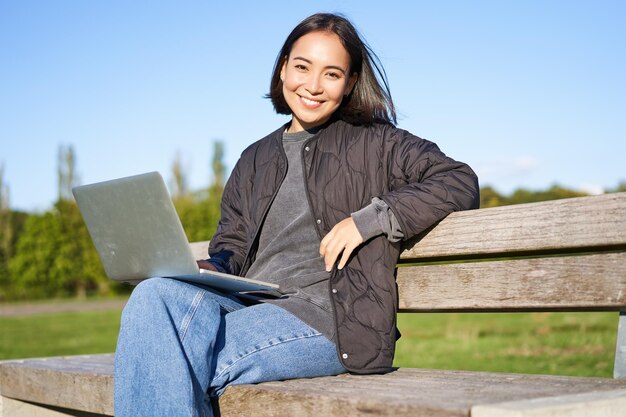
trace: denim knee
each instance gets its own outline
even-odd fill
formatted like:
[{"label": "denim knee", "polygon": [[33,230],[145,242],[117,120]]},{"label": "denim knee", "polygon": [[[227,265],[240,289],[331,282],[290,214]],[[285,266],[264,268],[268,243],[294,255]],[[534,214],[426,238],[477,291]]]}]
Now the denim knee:
[{"label": "denim knee", "polygon": [[170,278],[154,277],[142,281],[135,287],[122,313],[121,323],[123,327],[130,321],[139,326],[152,325],[156,321],[164,326],[170,321],[176,326],[195,298],[201,290],[187,283],[178,281]]},{"label": "denim knee", "polygon": [[160,300],[164,294],[171,293],[172,287],[180,283],[177,281],[170,278],[156,277],[146,279],[137,284],[131,295],[131,298],[143,298],[147,297],[150,298],[155,297]]},{"label": "denim knee", "polygon": [[229,312],[243,308],[246,306],[233,297],[207,287],[170,278],[154,277],[142,281],[136,286],[129,299],[122,315],[122,323],[126,320],[126,316],[149,316],[145,318],[152,321],[159,310],[166,312],[170,318],[177,322],[193,309],[196,308],[196,303],[201,302],[216,309],[218,316],[220,311]]},{"label": "denim knee", "polygon": [[151,278],[142,281],[134,288],[123,311],[122,321],[125,316],[133,313],[137,310],[141,310],[140,311],[149,306],[154,306],[155,302],[159,302],[167,292],[166,287],[169,284],[165,281],[172,281],[164,278]]}]

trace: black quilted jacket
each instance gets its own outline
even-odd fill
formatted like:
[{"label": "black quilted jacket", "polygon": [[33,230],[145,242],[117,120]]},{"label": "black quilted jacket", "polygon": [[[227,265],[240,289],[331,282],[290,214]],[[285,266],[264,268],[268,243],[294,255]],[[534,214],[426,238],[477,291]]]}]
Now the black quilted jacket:
[{"label": "black quilted jacket", "polygon": [[[355,126],[342,121],[332,121],[304,145],[302,155],[306,189],[311,210],[320,238],[329,232],[334,225],[370,203],[374,196],[385,201],[396,216],[406,239],[421,233],[453,211],[476,208],[478,204],[478,182],[474,172],[465,164],[446,157],[435,144],[389,125]],[[337,350],[343,366],[353,373],[373,373],[386,372],[391,368],[396,342],[396,314],[398,303],[395,269],[401,248],[401,243],[391,243],[383,234],[366,242],[355,251],[343,270],[334,269],[329,280],[329,292],[335,316]],[[226,185],[221,206],[222,214],[217,230],[210,243],[209,253],[212,261],[227,272],[243,276],[255,259],[260,229],[271,204],[286,174],[287,163],[282,144],[283,126],[276,131],[247,148],[242,154]]]}]

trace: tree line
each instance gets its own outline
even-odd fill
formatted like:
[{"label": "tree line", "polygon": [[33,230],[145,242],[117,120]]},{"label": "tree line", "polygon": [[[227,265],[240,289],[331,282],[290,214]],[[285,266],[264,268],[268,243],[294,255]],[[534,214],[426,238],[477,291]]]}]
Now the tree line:
[{"label": "tree line", "polygon": [[[132,287],[112,281],[107,278],[71,191],[78,181],[76,170],[76,156],[72,146],[60,146],[58,152],[58,193],[56,201],[51,208],[42,213],[27,213],[10,209],[9,191],[3,177],[3,166],[0,166],[0,301],[68,297],[105,296],[130,292]],[[224,185],[225,171],[222,142],[216,141],[213,146],[212,166],[213,180],[209,186],[191,192],[187,185],[187,175],[179,153],[175,158],[172,165],[170,189],[175,207],[190,241],[210,240],[221,215],[219,206]]]},{"label": "tree line", "polygon": [[[76,156],[71,146],[60,146],[58,154],[58,195],[53,207],[42,213],[27,213],[10,209],[9,191],[3,177],[3,166],[0,166],[0,301],[65,297],[105,296],[130,292],[132,287],[111,281],[106,276],[80,213],[72,197],[71,188],[79,183],[76,171]],[[209,240],[216,228],[220,215],[219,206],[225,180],[224,151],[222,142],[215,141],[211,163],[213,181],[207,187],[193,191],[189,189],[184,165],[178,153],[172,163],[170,188],[175,206],[190,242]],[[584,196],[586,193],[554,185],[547,189],[538,191],[519,189],[508,195],[501,194],[491,186],[481,187],[481,208]],[[626,192],[626,182],[621,182],[617,187],[607,192]]]}]

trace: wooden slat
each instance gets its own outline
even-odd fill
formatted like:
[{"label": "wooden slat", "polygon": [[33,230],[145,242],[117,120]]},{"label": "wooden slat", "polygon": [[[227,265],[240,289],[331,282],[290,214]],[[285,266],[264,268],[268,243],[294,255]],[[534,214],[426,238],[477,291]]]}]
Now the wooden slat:
[{"label": "wooden slat", "polygon": [[416,417],[469,416],[471,408],[476,405],[589,392],[626,389],[626,383],[599,378],[564,377],[533,375],[414,369],[400,369],[387,375],[355,376],[349,375],[266,383],[254,386],[230,386],[220,400],[220,407],[223,417],[250,415],[261,417],[291,415],[316,417],[321,415],[346,417],[369,415],[396,417],[409,416]]},{"label": "wooden slat", "polygon": [[406,261],[425,258],[482,256],[492,254],[541,251],[562,251],[593,247],[626,246],[626,193],[616,193],[603,195],[500,207],[453,213],[436,226],[432,231],[410,249],[403,252],[400,258]]},{"label": "wooden slat", "polygon": [[190,246],[195,259],[199,260],[208,258],[208,251],[209,241],[199,241],[201,242],[196,242],[190,243]]},{"label": "wooden slat", "polygon": [[113,416],[113,354],[91,355],[34,359],[0,362],[0,394],[4,397],[25,400],[31,402]]},{"label": "wooden slat", "polygon": [[38,404],[28,402],[5,397],[0,397],[0,416],[3,417],[102,417],[103,415],[61,408]]},{"label": "wooden slat", "polygon": [[553,257],[529,259],[399,267],[397,279],[400,301],[399,306],[402,311],[470,311],[495,309],[512,311],[525,310],[620,310],[626,308],[626,252],[578,256]]},{"label": "wooden slat", "polygon": [[591,416],[614,417],[624,417],[626,413],[626,390],[609,391],[575,394],[552,397],[475,406],[471,411],[471,417],[587,417]]}]

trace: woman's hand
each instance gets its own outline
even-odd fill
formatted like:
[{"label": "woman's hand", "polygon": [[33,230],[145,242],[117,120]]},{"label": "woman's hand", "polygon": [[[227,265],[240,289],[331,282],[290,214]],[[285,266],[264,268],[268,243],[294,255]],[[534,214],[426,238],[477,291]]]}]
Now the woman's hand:
[{"label": "woman's hand", "polygon": [[320,255],[323,256],[327,272],[331,271],[333,266],[341,253],[344,252],[338,265],[338,269],[342,269],[345,265],[354,249],[363,243],[363,239],[352,218],[348,217],[337,224],[331,230],[322,240],[320,246]]},{"label": "woman's hand", "polygon": [[199,268],[202,269],[216,271],[214,272],[219,272],[213,264],[212,264],[206,260],[198,260],[197,263]]}]

